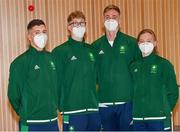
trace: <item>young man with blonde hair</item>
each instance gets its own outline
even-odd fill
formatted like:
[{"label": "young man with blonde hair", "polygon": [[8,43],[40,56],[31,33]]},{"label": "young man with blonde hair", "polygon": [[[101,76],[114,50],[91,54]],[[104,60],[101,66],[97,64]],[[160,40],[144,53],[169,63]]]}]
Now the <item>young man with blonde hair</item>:
[{"label": "young man with blonde hair", "polygon": [[53,54],[57,68],[58,74],[58,86],[60,97],[60,102],[61,110],[63,117],[63,131],[99,131],[101,126],[100,121],[100,117],[98,111],[98,102],[96,92],[96,55],[94,51],[89,44],[84,42],[84,36],[86,29],[86,23],[84,14],[80,11],[74,11],[69,15],[67,20],[68,24],[68,30],[70,34],[68,41],[57,47],[53,50]]}]

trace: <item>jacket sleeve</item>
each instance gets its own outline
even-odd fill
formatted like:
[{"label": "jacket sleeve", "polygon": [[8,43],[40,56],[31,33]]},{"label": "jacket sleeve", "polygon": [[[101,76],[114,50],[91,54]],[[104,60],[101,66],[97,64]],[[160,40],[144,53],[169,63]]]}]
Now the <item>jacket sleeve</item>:
[{"label": "jacket sleeve", "polygon": [[19,76],[20,72],[19,74],[16,66],[15,68],[15,65],[12,63],[10,67],[9,81],[8,86],[8,97],[11,104],[16,113],[19,115],[19,111],[21,99],[20,96],[21,96],[20,93],[20,84],[22,81],[21,82]]},{"label": "jacket sleeve", "polygon": [[63,94],[61,93],[63,93],[62,89],[63,91],[62,86],[62,82],[63,76],[62,78],[63,72],[63,62],[62,53],[58,50],[56,49],[52,51],[52,54],[55,65],[57,70],[56,69],[57,73],[57,90],[58,104],[58,108],[61,113],[63,106],[62,101],[63,103],[62,98],[63,100]]},{"label": "jacket sleeve", "polygon": [[99,67],[100,65],[99,62],[100,64],[99,59],[98,49],[96,43],[95,42],[91,44],[91,46],[93,49],[95,56],[96,59],[95,60],[96,76],[96,90],[98,93],[99,89],[99,83],[100,71],[100,67]]},{"label": "jacket sleeve", "polygon": [[167,66],[169,66],[165,69],[167,73],[166,76],[166,78],[167,76],[166,81],[167,95],[168,101],[172,112],[178,100],[179,95],[179,91],[178,86],[176,81],[176,77],[173,65],[169,63],[168,64]]}]

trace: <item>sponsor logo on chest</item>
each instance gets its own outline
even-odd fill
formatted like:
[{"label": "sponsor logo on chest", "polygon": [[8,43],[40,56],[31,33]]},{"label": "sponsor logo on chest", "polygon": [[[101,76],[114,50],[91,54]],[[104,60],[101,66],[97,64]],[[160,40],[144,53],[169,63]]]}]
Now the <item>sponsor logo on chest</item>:
[{"label": "sponsor logo on chest", "polygon": [[[56,70],[55,64],[51,61],[50,61],[48,65],[49,66],[50,66],[52,70]],[[34,70],[40,70],[41,69],[39,65],[36,64],[34,67]]]},{"label": "sponsor logo on chest", "polygon": [[77,57],[76,56],[72,56],[71,59],[71,61],[77,60]]},{"label": "sponsor logo on chest", "polygon": [[104,52],[105,51],[101,50],[100,49],[99,54],[104,54]]},{"label": "sponsor logo on chest", "polygon": [[37,64],[34,66],[34,70],[39,70],[40,68]]}]

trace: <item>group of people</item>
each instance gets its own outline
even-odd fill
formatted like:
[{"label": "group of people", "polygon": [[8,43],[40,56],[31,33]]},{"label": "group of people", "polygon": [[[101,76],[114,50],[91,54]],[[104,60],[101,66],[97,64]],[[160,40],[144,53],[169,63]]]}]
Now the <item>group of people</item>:
[{"label": "group of people", "polygon": [[150,29],[143,29],[136,39],[120,31],[120,9],[115,5],[108,5],[103,11],[105,34],[91,44],[86,44],[84,36],[86,29],[86,19],[84,14],[80,11],[75,11],[70,14],[67,19],[69,36],[67,41],[53,49],[52,54],[45,50],[48,38],[46,25],[41,19],[33,19],[27,26],[28,35],[27,36],[30,43],[29,49],[24,53],[18,57],[11,63],[8,90],[8,98],[13,108],[20,118],[19,123],[19,131],[59,131],[57,119],[58,113],[62,114],[63,122],[63,131],[129,131],[133,130],[138,131],[154,130],[161,131],[171,129],[171,114],[178,100],[178,88],[174,69],[172,64],[167,60],[157,55],[157,39],[155,33]]}]

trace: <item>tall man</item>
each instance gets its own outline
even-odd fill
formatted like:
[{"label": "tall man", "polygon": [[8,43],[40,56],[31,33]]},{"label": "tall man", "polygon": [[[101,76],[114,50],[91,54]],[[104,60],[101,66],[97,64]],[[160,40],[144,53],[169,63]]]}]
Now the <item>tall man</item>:
[{"label": "tall man", "polygon": [[132,85],[130,73],[128,67],[131,62],[137,57],[141,55],[140,54],[135,38],[134,38],[119,31],[120,25],[120,10],[117,6],[113,5],[108,5],[104,10],[104,18],[105,34],[93,43],[93,47],[96,49],[98,56],[98,78],[99,88],[98,92],[100,103],[99,105],[100,107],[101,123],[102,121],[103,130],[111,131],[126,130],[131,130],[132,120],[132,106],[131,99]]}]

